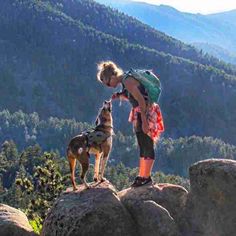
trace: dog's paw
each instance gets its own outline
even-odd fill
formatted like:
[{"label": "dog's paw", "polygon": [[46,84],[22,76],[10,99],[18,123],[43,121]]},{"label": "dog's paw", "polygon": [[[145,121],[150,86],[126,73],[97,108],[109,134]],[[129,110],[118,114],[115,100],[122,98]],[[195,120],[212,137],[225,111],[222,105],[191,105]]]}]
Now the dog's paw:
[{"label": "dog's paw", "polygon": [[103,177],[100,179],[100,182],[104,182],[108,180],[107,179]]},{"label": "dog's paw", "polygon": [[90,185],[86,185],[85,188],[86,189],[90,189],[92,187]]},{"label": "dog's paw", "polygon": [[73,187],[73,191],[77,191],[79,189],[77,187]]}]

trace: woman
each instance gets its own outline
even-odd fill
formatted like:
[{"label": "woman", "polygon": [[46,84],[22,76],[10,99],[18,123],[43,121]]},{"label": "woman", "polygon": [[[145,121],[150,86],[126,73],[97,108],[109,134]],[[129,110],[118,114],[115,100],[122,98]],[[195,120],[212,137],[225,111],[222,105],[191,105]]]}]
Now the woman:
[{"label": "woman", "polygon": [[144,85],[128,73],[124,73],[115,63],[111,61],[106,62],[102,62],[98,64],[98,69],[97,78],[100,82],[109,87],[115,88],[121,84],[123,88],[122,92],[113,94],[111,99],[115,99],[119,98],[122,99],[127,100],[131,103],[132,107],[129,118],[129,121],[133,123],[140,151],[139,174],[135,179],[131,187],[139,187],[152,182],[151,175],[152,168],[154,163],[155,156],[154,149],[154,145],[157,141],[160,135],[160,133],[164,131],[163,121],[160,109],[157,103],[149,103],[148,95]]}]

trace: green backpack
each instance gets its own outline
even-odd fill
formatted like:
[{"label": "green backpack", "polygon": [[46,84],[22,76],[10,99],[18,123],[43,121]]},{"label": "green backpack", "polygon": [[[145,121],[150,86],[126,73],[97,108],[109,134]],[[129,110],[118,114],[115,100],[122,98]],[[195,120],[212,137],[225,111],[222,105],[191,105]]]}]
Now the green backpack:
[{"label": "green backpack", "polygon": [[123,79],[123,82],[128,76],[132,76],[144,86],[148,94],[149,100],[152,103],[157,103],[161,94],[161,84],[159,79],[152,71],[148,70],[134,69],[130,69],[129,71],[125,73],[125,75]]}]

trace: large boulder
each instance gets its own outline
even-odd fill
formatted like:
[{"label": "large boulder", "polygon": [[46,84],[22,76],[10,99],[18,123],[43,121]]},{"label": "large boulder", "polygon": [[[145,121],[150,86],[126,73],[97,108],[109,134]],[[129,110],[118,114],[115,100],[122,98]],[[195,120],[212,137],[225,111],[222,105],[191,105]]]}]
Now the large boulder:
[{"label": "large boulder", "polygon": [[19,210],[4,204],[0,204],[0,235],[3,236],[31,236],[35,235],[32,229],[26,216],[23,212]]},{"label": "large boulder", "polygon": [[190,167],[189,171],[191,188],[188,200],[187,201],[184,217],[186,221],[185,230],[185,235],[198,236],[231,236],[236,235],[236,165],[236,161],[221,159],[209,159],[197,163]]},{"label": "large boulder", "polygon": [[117,193],[113,186],[108,182],[98,184],[91,189],[86,190],[81,186],[77,192],[70,191],[62,194],[53,207],[47,217],[43,225],[42,236],[79,235],[104,235],[119,235],[142,236],[147,235],[154,236],[235,236],[236,228],[236,161],[221,159],[211,159],[195,163],[189,170],[191,187],[189,193],[183,187],[170,184],[161,184],[151,185],[135,188],[129,188]]},{"label": "large boulder", "polygon": [[113,186],[108,181],[95,185],[90,189],[86,189],[82,186],[79,186],[79,188],[76,192],[68,191],[62,194],[56,202],[45,219],[41,235],[44,236],[58,236],[62,235],[73,236],[81,235],[92,236],[121,235],[136,235],[136,229],[132,218],[120,201]]},{"label": "large boulder", "polygon": [[117,193],[113,186],[107,181],[99,184],[93,185],[91,189],[86,189],[82,186],[76,191],[69,190],[61,195],[52,208],[46,218],[43,225],[42,236],[81,235],[100,236],[112,235],[141,236],[145,235],[172,236],[179,236],[178,222],[180,222],[181,212],[185,204],[187,196],[187,192],[183,187],[169,184],[152,185],[135,188],[130,188]]},{"label": "large boulder", "polygon": [[134,219],[137,225],[138,230],[140,235],[147,235],[170,236],[177,236],[180,234],[179,227],[182,223],[182,211],[185,205],[187,198],[188,192],[183,187],[175,185],[167,184],[159,184],[157,185],[153,185],[145,186],[137,188],[132,188],[126,189],[118,193],[118,195],[124,205],[128,210]]}]

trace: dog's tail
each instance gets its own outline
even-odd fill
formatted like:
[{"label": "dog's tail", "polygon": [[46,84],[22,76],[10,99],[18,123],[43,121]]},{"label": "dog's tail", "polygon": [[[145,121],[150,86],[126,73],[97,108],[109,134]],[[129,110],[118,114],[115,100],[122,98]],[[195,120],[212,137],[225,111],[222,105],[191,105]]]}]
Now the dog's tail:
[{"label": "dog's tail", "polygon": [[68,157],[70,149],[71,148],[67,147],[66,152],[66,156]]},{"label": "dog's tail", "polygon": [[67,159],[70,157],[74,156],[72,152],[70,147],[68,146],[66,151],[66,155]]}]

